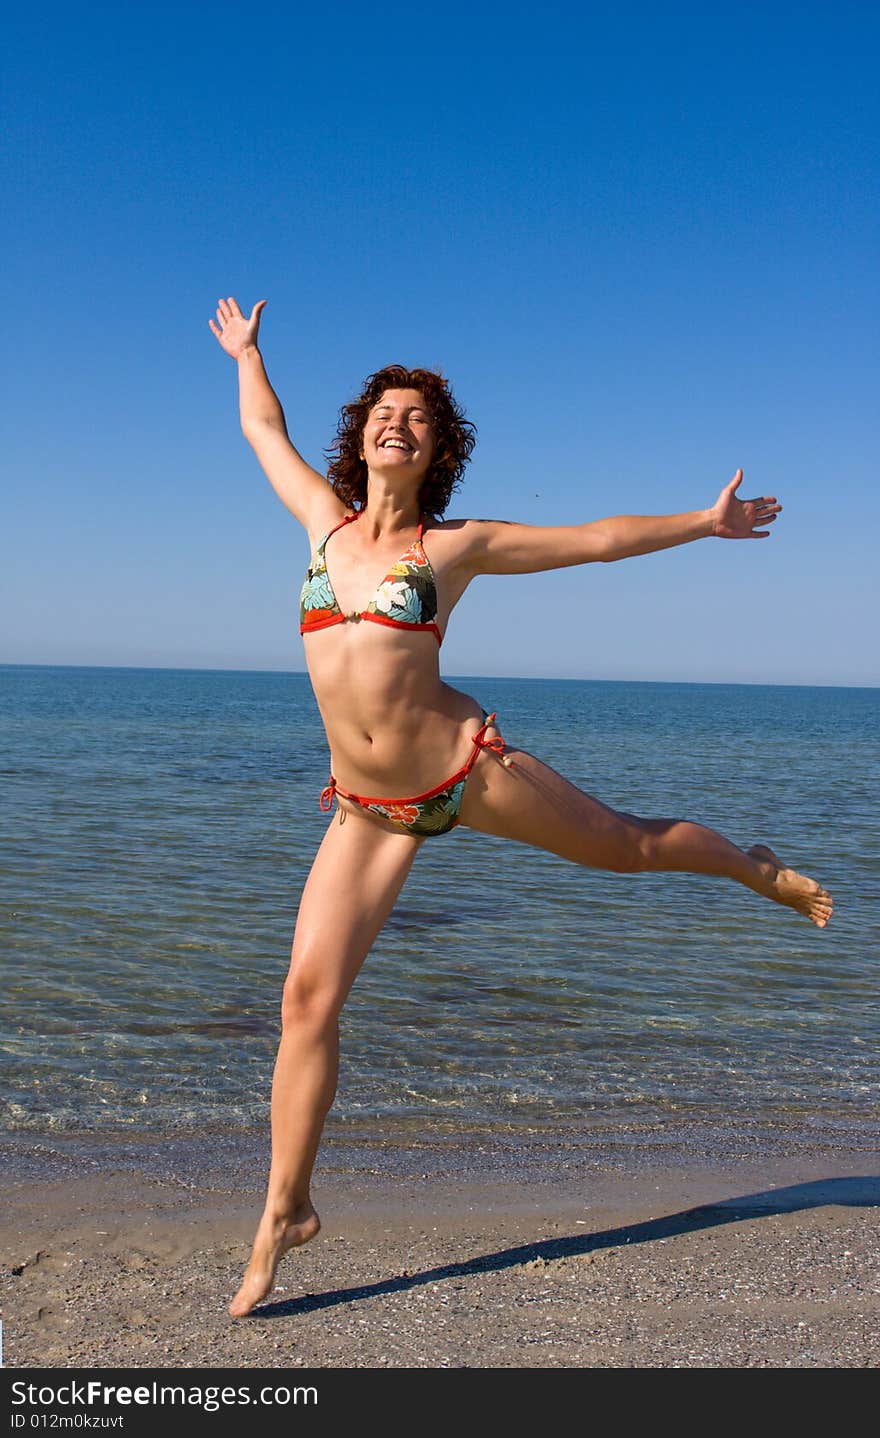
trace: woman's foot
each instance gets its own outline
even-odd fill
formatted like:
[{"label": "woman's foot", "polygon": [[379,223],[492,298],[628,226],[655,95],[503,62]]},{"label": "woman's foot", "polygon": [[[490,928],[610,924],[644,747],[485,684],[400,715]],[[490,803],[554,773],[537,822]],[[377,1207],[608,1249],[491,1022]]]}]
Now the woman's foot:
[{"label": "woman's foot", "polygon": [[815,881],[785,866],[769,847],[762,845],[754,845],[747,852],[761,867],[765,881],[759,891],[779,903],[793,908],[806,916],[819,927],[826,927],[833,911],[833,904],[830,894]]},{"label": "woman's foot", "polygon": [[279,1219],[265,1213],[259,1225],[250,1260],[242,1283],[227,1311],[234,1317],[245,1316],[270,1293],[275,1281],[275,1273],[280,1259],[290,1248],[300,1246],[316,1236],[320,1228],[319,1216],[309,1200],[295,1208],[292,1218]]}]

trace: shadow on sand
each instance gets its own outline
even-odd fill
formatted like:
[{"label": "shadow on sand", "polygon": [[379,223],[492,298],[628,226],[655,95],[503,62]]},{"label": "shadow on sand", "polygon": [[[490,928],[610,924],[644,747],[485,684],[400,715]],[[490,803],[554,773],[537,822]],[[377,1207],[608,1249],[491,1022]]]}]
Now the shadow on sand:
[{"label": "shadow on sand", "polygon": [[540,1259],[548,1260],[585,1255],[598,1250],[654,1241],[749,1219],[796,1212],[831,1205],[855,1207],[880,1206],[880,1176],[865,1176],[813,1181],[745,1195],[658,1218],[611,1229],[545,1240],[488,1253],[467,1260],[400,1275],[368,1284],[316,1294],[307,1294],[295,1299],[259,1305],[250,1316],[266,1318],[291,1316],[447,1280],[508,1269]]}]

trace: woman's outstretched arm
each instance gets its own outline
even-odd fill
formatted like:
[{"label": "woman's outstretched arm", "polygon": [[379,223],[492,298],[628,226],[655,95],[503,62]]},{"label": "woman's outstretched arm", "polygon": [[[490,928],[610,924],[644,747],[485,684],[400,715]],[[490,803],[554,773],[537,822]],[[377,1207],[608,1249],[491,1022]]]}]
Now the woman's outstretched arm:
[{"label": "woman's outstretched arm", "polygon": [[647,516],[621,515],[573,526],[539,527],[500,521],[468,521],[461,527],[462,563],[474,573],[525,573],[566,567],[589,562],[611,562],[664,549],[708,537],[743,539],[768,537],[768,528],[782,508],[773,496],[740,501],[735,492],[744,477],[739,469],[711,508],[673,515]]},{"label": "woman's outstretched arm", "polygon": [[345,506],[334,494],[326,479],[303,459],[289,439],[282,407],[269,382],[257,342],[261,313],[266,303],[263,299],[255,305],[249,318],[245,318],[234,297],[218,301],[217,322],[209,320],[209,326],[223,349],[238,363],[240,419],[243,432],[282,503],[310,533],[329,526],[346,512]]}]

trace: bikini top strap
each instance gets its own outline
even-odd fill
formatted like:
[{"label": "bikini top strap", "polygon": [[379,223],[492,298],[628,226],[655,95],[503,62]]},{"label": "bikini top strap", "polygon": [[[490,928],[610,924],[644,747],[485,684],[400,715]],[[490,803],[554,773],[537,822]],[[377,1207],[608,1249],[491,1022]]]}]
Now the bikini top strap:
[{"label": "bikini top strap", "polygon": [[345,515],[342,520],[325,535],[319,546],[319,551],[323,551],[327,542],[332,535],[347,524],[359,518],[362,511],[358,510],[353,514]]}]

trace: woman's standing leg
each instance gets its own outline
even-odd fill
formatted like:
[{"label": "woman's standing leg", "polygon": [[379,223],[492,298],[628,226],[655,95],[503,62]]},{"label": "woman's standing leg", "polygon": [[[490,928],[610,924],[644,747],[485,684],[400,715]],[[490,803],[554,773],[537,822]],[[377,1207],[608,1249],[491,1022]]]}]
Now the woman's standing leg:
[{"label": "woman's standing leg", "polygon": [[270,1292],[278,1262],[286,1250],[306,1242],[317,1233],[321,1223],[310,1199],[310,1179],[325,1119],[335,1095],[338,1071],[338,1016],[366,955],[390,914],[411,867],[421,841],[388,831],[357,813],[340,811],[327,829],[304,888],[297,919],[290,967],[282,1000],[282,1034],[274,1072],[272,1092],[272,1160],[265,1206],[243,1282],[228,1310],[234,1317],[245,1315]]},{"label": "woman's standing leg", "polygon": [[745,852],[716,831],[690,821],[668,818],[642,818],[609,808],[527,753],[509,749],[503,762],[492,752],[483,753],[470,775],[464,792],[460,822],[470,828],[540,847],[582,865],[618,872],[680,871],[719,876],[735,880],[763,896],[807,915],[819,928],[827,925],[833,907],[830,895],[813,880],[785,866],[769,847],[756,844]]}]

